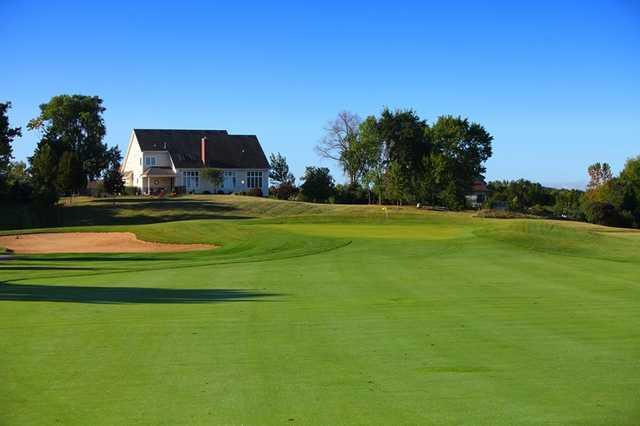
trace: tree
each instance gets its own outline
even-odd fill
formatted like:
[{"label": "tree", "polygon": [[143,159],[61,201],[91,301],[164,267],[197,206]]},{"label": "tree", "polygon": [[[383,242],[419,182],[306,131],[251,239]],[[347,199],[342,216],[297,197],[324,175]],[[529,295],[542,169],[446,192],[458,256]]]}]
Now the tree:
[{"label": "tree", "polygon": [[112,195],[116,195],[124,193],[125,188],[124,185],[124,178],[120,170],[120,164],[122,157],[120,151],[116,146],[110,150],[110,155],[109,165],[103,176],[103,185],[106,192]]},{"label": "tree", "polygon": [[218,189],[217,188],[222,186],[224,178],[223,170],[216,168],[205,168],[200,172],[200,176],[206,181],[210,182],[214,188]]},{"label": "tree", "polygon": [[307,167],[303,178],[304,182],[301,186],[302,194],[306,201],[319,202],[326,202],[333,193],[334,191],[334,180],[330,173],[328,168],[320,167]]},{"label": "tree", "polygon": [[287,183],[294,183],[295,179],[294,175],[290,172],[288,164],[286,158],[279,153],[275,154],[271,152],[269,161],[270,165],[270,169],[269,178],[273,181],[278,184]]},{"label": "tree", "polygon": [[423,159],[431,150],[431,146],[427,123],[419,118],[414,110],[400,110],[392,111],[385,107],[377,123],[377,131],[383,148],[382,161],[386,173],[395,163],[392,182],[402,183],[403,188],[394,188],[393,192],[402,191],[404,199],[414,201],[419,198],[419,192],[420,182],[424,174],[423,168],[424,164]]},{"label": "tree", "polygon": [[580,208],[580,202],[584,191],[573,189],[561,189],[555,191],[555,203],[553,207],[554,216],[563,218],[578,219],[582,217],[582,214]]},{"label": "tree", "polygon": [[0,103],[0,194],[3,193],[6,187],[6,179],[12,157],[12,147],[11,145],[15,138],[21,136],[21,127],[11,128],[10,125],[7,113],[11,106],[10,101],[5,103]]},{"label": "tree", "polygon": [[359,133],[359,143],[356,148],[362,160],[362,173],[361,180],[366,187],[368,194],[369,203],[371,203],[371,192],[374,191],[378,197],[378,202],[381,204],[384,172],[384,165],[382,156],[383,152],[383,142],[378,127],[377,119],[373,116],[369,116],[360,124]]},{"label": "tree", "polygon": [[403,166],[397,162],[392,162],[386,171],[384,178],[384,186],[385,196],[389,199],[395,201],[397,205],[401,205],[407,198],[407,194],[406,189],[408,185],[407,182],[407,175],[403,169]]},{"label": "tree", "polygon": [[28,172],[26,163],[22,161],[11,162],[9,166],[6,180],[7,194],[9,198],[15,201],[24,202],[30,201],[32,192],[31,182],[31,178]]},{"label": "tree", "polygon": [[636,156],[638,157],[628,159],[626,163],[624,168],[620,174],[620,178],[627,184],[631,185],[638,190],[640,190],[640,156]]},{"label": "tree", "polygon": [[325,135],[316,147],[316,151],[321,157],[333,160],[338,162],[347,176],[350,183],[357,183],[359,178],[363,173],[363,160],[357,153],[356,145],[358,144],[360,119],[357,115],[347,111],[340,112],[335,120],[329,122],[325,128]]},{"label": "tree", "polygon": [[57,168],[57,172],[55,182],[55,186],[58,191],[65,194],[70,195],[76,194],[87,185],[86,176],[83,171],[82,164],[75,153],[66,150],[62,155]]},{"label": "tree", "polygon": [[58,195],[55,184],[55,177],[57,174],[57,160],[50,145],[44,144],[37,148],[30,160],[30,167],[29,171],[32,178],[33,192],[33,200],[37,206],[45,207],[54,205],[58,199]]},{"label": "tree", "polygon": [[611,169],[608,163],[600,163],[598,162],[593,164],[588,167],[588,173],[590,177],[590,181],[587,187],[590,190],[596,189],[608,181],[612,179],[612,174]]},{"label": "tree", "polygon": [[40,115],[29,122],[27,127],[31,130],[37,129],[42,131],[42,137],[39,146],[46,144],[50,145],[54,159],[59,160],[65,151],[73,152],[81,163],[83,172],[89,180],[94,180],[107,168],[109,160],[109,152],[106,145],[102,141],[106,133],[104,122],[102,114],[106,109],[102,106],[103,100],[96,96],[70,95],[55,96],[47,103],[40,105]]},{"label": "tree", "polygon": [[277,154],[271,153],[269,162],[271,167],[269,177],[275,184],[271,189],[273,194],[279,199],[288,199],[296,192],[294,175],[290,173],[288,164],[285,157],[278,153]]},{"label": "tree", "polygon": [[439,175],[435,180],[445,185],[449,204],[456,198],[456,206],[464,205],[464,194],[468,192],[474,180],[481,178],[486,170],[484,164],[492,155],[492,144],[493,137],[479,124],[470,122],[465,118],[450,116],[441,116],[431,128],[430,132],[433,149],[439,157],[439,167],[434,169]]}]

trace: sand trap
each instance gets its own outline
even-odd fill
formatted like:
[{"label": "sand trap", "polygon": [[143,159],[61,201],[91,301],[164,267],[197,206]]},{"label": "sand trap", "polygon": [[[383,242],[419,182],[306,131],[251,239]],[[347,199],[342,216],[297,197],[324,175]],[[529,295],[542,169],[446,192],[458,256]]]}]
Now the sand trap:
[{"label": "sand trap", "polygon": [[124,232],[75,232],[73,233],[49,233],[0,236],[0,247],[4,247],[16,253],[30,254],[41,253],[129,253],[154,252],[179,252],[212,249],[215,245],[201,244],[173,244],[149,242],[138,240],[134,233]]}]

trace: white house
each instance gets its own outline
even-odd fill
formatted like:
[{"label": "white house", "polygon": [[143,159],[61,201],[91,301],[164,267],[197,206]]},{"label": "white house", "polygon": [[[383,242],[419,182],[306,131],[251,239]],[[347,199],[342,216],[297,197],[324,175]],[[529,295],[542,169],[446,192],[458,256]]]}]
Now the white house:
[{"label": "white house", "polygon": [[[269,164],[257,138],[255,135],[229,135],[226,130],[179,130],[157,129],[133,129],[130,138],[122,169],[126,186],[138,188],[143,194],[153,194],[162,192],[183,191],[190,193],[217,192],[232,193],[260,189],[263,195],[268,195],[268,180]],[[214,188],[212,184],[199,175],[203,168],[217,168],[223,170],[224,178],[222,186]]]}]

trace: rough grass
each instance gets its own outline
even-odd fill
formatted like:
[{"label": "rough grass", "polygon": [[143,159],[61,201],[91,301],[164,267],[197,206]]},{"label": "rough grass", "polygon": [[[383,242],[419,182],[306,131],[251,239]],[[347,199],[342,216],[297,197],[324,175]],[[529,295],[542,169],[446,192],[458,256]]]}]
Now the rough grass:
[{"label": "rough grass", "polygon": [[0,424],[493,424],[638,424],[640,420],[640,233],[566,222],[480,219],[467,214],[424,212],[409,208],[384,211],[376,206],[331,206],[216,196],[156,201],[130,199],[101,214],[92,200],[76,200],[67,227],[44,230],[128,230],[150,241],[221,243],[219,250],[192,253],[31,255],[0,263]]}]

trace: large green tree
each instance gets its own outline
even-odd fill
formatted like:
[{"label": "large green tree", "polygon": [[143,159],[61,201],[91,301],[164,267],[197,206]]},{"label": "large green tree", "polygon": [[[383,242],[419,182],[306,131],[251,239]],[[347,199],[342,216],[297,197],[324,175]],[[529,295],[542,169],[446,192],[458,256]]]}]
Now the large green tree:
[{"label": "large green tree", "polygon": [[375,116],[369,116],[360,124],[359,141],[359,145],[358,149],[362,155],[364,167],[361,180],[366,187],[369,194],[369,202],[371,202],[371,192],[373,191],[381,204],[384,190],[384,183],[385,165],[383,159],[383,141],[380,133],[378,130],[378,123]]},{"label": "large green tree", "polygon": [[582,208],[587,221],[607,225],[631,227],[640,227],[640,156],[628,160],[619,176],[613,177],[609,166],[605,163],[596,163],[588,167],[590,179],[587,192],[583,195]]},{"label": "large green tree", "polygon": [[6,177],[9,171],[10,164],[12,157],[12,147],[11,145],[15,138],[21,136],[21,128],[19,127],[11,128],[8,117],[8,111],[11,107],[11,102],[6,102],[4,103],[0,103],[0,194],[4,193],[6,189]]},{"label": "large green tree", "polygon": [[61,193],[68,195],[78,194],[81,189],[86,188],[87,180],[82,167],[82,164],[76,154],[70,151],[65,151],[62,155],[58,164],[57,169],[55,184],[56,189]]},{"label": "large green tree", "polygon": [[[439,183],[446,196],[447,203],[457,207],[464,204],[464,194],[468,193],[474,180],[482,177],[486,170],[484,164],[492,155],[492,143],[493,137],[479,124],[470,122],[465,118],[450,116],[440,116],[430,130],[435,160],[439,165],[432,170],[436,175],[434,180]],[[454,198],[457,202],[453,203]]]},{"label": "large green tree", "polygon": [[333,193],[334,191],[334,180],[330,173],[328,168],[320,167],[307,167],[303,178],[304,182],[301,186],[302,194],[306,201],[317,202],[326,202]]},{"label": "large green tree", "polygon": [[56,188],[56,179],[58,167],[58,160],[55,155],[52,148],[49,144],[42,144],[37,147],[32,157],[30,157],[30,166],[29,171],[33,187],[33,197],[37,205],[42,206],[49,206],[55,204],[58,199],[58,192]]},{"label": "large green tree", "polygon": [[105,110],[102,99],[96,96],[72,95],[61,95],[52,97],[48,103],[40,105],[40,115],[29,122],[27,127],[31,130],[40,130],[43,134],[38,146],[50,145],[54,157],[59,161],[65,151],[73,152],[82,164],[82,169],[87,178],[91,180],[96,179],[107,168],[109,160],[109,151],[103,140],[106,130],[102,115]]},{"label": "large green tree", "polygon": [[385,107],[377,122],[377,131],[382,144],[384,168],[388,171],[393,169],[394,178],[385,180],[401,183],[402,188],[395,188],[392,192],[396,194],[400,191],[406,201],[415,201],[420,198],[420,182],[425,172],[423,159],[430,153],[432,146],[430,140],[429,128],[425,120],[420,119],[414,110],[400,110],[392,111]]}]

